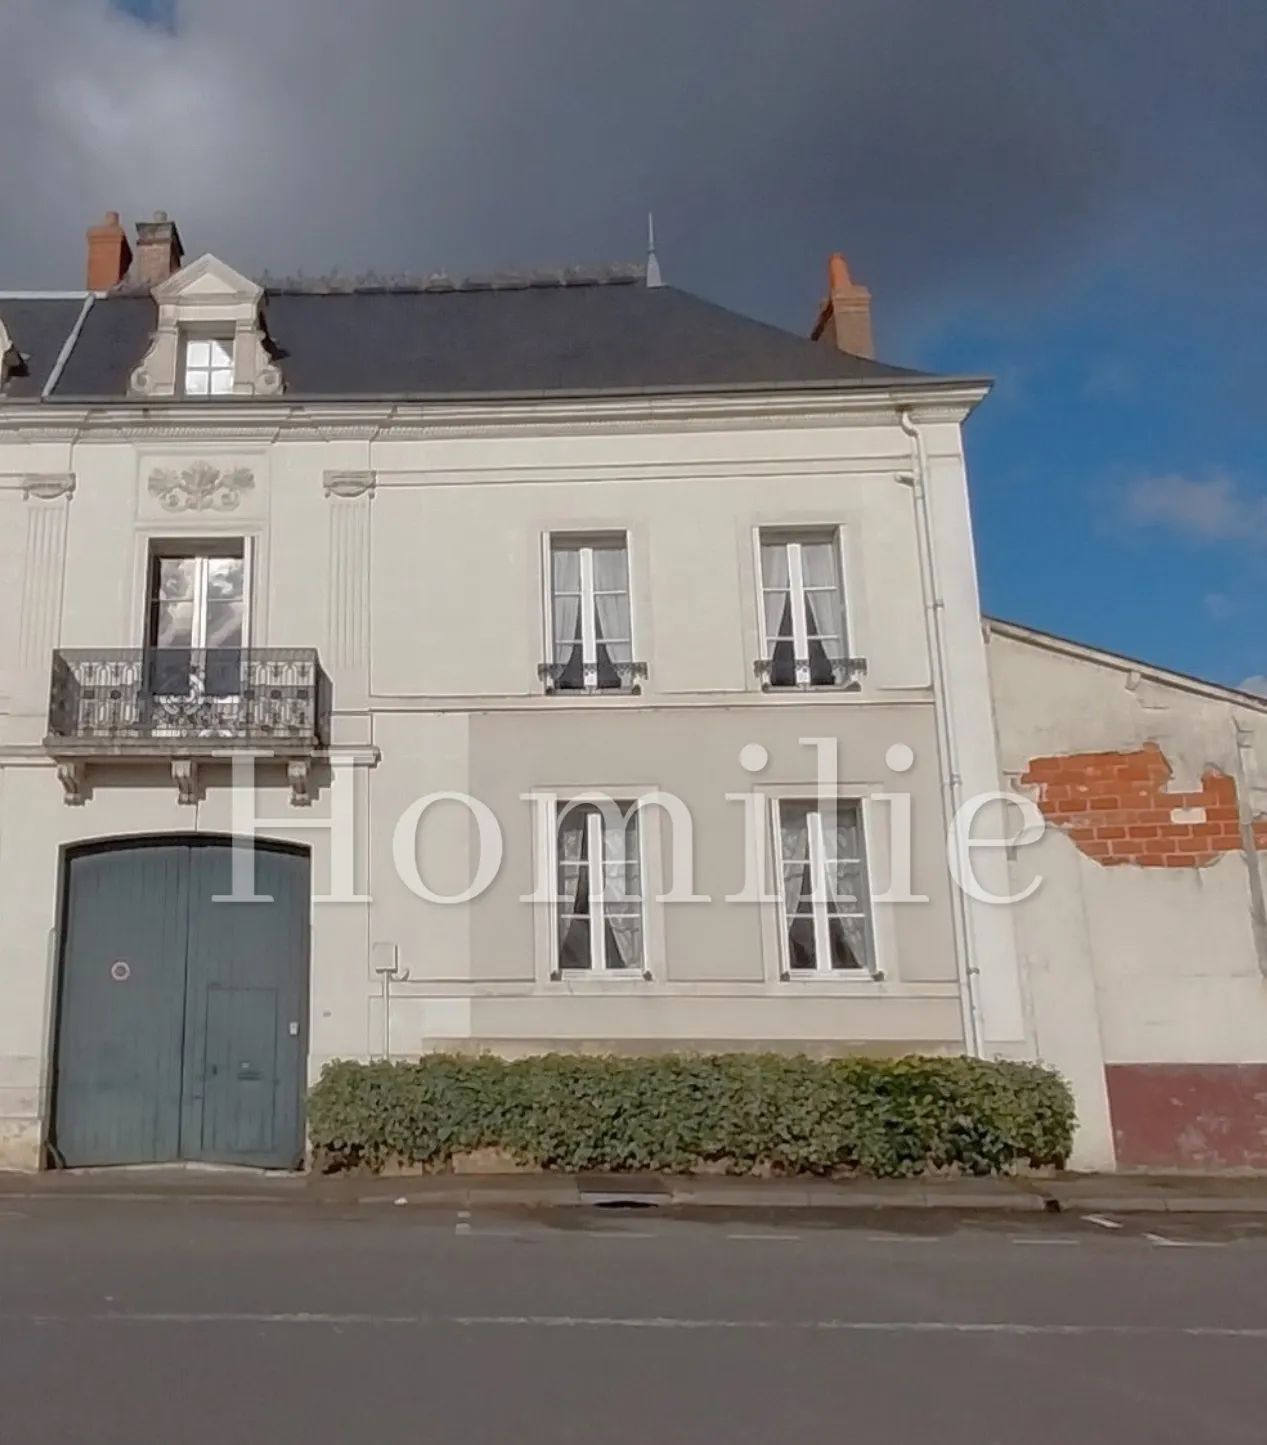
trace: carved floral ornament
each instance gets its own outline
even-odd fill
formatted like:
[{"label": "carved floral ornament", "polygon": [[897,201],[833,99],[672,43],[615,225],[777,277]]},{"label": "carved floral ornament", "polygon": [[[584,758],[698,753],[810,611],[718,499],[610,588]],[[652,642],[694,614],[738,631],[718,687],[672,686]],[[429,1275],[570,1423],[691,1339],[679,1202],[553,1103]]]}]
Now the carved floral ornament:
[{"label": "carved floral ornament", "polygon": [[253,489],[255,481],[252,471],[244,467],[221,469],[201,460],[182,470],[159,468],[150,473],[148,488],[164,510],[170,512],[224,512],[236,510],[240,506],[243,493]]}]

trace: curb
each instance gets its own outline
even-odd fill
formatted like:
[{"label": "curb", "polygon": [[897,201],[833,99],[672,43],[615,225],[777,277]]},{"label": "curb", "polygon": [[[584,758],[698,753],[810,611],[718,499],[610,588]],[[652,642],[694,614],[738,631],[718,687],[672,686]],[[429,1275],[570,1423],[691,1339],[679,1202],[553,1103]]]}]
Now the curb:
[{"label": "curb", "polygon": [[1174,1188],[1156,1193],[1102,1191],[1023,1184],[960,1188],[912,1184],[872,1187],[816,1182],[799,1185],[789,1181],[715,1183],[702,1179],[535,1177],[517,1175],[429,1181],[420,1189],[418,1178],[368,1181],[291,1177],[234,1189],[203,1187],[170,1180],[149,1187],[100,1188],[77,1180],[49,1180],[33,1187],[26,1181],[0,1180],[0,1201],[81,1201],[95,1203],[253,1204],[353,1208],[381,1206],[467,1210],[475,1208],[785,1211],[819,1210],[825,1213],[959,1211],[964,1213],[1173,1214],[1267,1214],[1267,1189],[1253,1193],[1186,1193]]}]

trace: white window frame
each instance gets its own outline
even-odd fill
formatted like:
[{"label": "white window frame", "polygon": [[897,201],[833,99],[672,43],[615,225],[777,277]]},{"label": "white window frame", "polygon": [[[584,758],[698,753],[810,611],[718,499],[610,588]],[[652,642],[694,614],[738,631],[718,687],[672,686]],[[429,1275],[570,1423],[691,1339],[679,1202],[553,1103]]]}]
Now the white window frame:
[{"label": "white window frame", "polygon": [[834,550],[838,576],[837,600],[840,611],[842,657],[847,660],[853,656],[850,629],[852,612],[849,604],[845,528],[840,524],[826,524],[818,526],[763,526],[754,530],[753,536],[757,593],[758,628],[763,662],[772,664],[774,645],[781,639],[769,637],[766,619],[766,584],[763,549],[767,545],[780,545],[786,548],[788,560],[789,594],[792,600],[793,647],[797,689],[811,687],[808,631],[806,617],[802,546],[808,543],[828,542]]},{"label": "white window frame", "polygon": [[[867,896],[860,912],[849,914],[827,908],[830,894],[822,816],[823,799],[791,794],[774,798],[771,813],[774,846],[773,851],[778,914],[780,972],[783,979],[835,979],[882,978],[877,959],[876,911],[871,899],[871,865],[867,810],[862,798],[844,796],[834,800],[836,806],[854,809],[857,819],[861,857],[844,861],[860,864]],[[783,811],[786,806],[807,806],[808,859],[810,870],[815,962],[813,969],[792,967],[785,876],[786,861],[783,850]],[[866,951],[860,968],[836,968],[832,966],[829,921],[831,916],[862,918],[865,927]]]},{"label": "white window frame", "polygon": [[543,535],[543,562],[545,645],[543,654],[554,666],[563,661],[558,657],[554,623],[555,598],[553,557],[556,545],[562,550],[577,550],[580,555],[581,592],[580,601],[581,616],[583,681],[585,693],[615,693],[617,689],[599,689],[598,683],[597,637],[593,553],[596,548],[619,546],[624,552],[626,560],[626,593],[629,607],[630,653],[631,665],[638,659],[636,609],[634,603],[632,538],[627,529],[598,529],[573,532],[548,532]]},{"label": "white window frame", "polygon": [[[188,331],[181,337],[180,366],[181,394],[187,399],[208,400],[233,395],[235,390],[236,367],[235,356],[235,338],[233,334],[201,333],[197,331]],[[216,364],[213,352],[211,362],[205,367],[192,365],[189,356],[189,347],[197,344],[219,345],[227,351],[228,359],[227,364]],[[202,375],[207,378],[207,391],[194,393],[189,386],[189,379],[192,374]],[[213,386],[214,377],[226,375],[229,383],[226,390],[215,390]]]},{"label": "white window frame", "polygon": [[247,536],[226,536],[211,538],[152,538],[148,546],[142,623],[144,648],[157,650],[157,645],[150,636],[154,598],[151,594],[156,564],[161,559],[193,558],[200,564],[195,572],[194,613],[194,634],[189,651],[206,651],[207,595],[207,563],[212,560],[241,557],[243,565],[243,605],[242,638],[240,647],[228,651],[246,651],[251,645],[253,537]]},{"label": "white window frame", "polygon": [[[647,887],[648,867],[646,831],[641,799],[636,797],[581,793],[569,798],[555,799],[550,809],[549,865],[554,897],[550,905],[550,978],[555,981],[601,977],[616,979],[646,979],[651,975]],[[624,968],[610,966],[607,961],[605,922],[605,859],[603,849],[603,819],[600,812],[592,812],[586,816],[586,853],[590,871],[589,920],[590,967],[586,969],[563,969],[560,958],[560,912],[559,881],[560,871],[559,832],[560,814],[573,806],[598,803],[608,799],[623,806],[636,818],[637,856],[640,889],[639,910],[641,950],[640,967]],[[596,859],[600,886],[596,893],[593,884]]]}]

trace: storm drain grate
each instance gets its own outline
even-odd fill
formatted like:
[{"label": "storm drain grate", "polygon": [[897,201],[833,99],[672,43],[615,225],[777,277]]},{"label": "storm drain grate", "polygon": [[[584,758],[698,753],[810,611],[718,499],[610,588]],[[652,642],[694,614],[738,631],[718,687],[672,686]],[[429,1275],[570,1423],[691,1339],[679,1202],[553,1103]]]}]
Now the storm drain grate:
[{"label": "storm drain grate", "polygon": [[582,1191],[580,1195],[580,1201],[582,1205],[611,1210],[634,1210],[654,1208],[666,1202],[666,1196],[654,1194],[588,1192]]}]

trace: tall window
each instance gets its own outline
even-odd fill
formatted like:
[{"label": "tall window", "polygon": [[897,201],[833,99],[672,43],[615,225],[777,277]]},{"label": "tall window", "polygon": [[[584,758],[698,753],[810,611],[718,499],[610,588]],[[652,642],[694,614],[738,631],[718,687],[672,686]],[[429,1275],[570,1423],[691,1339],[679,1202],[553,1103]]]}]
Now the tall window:
[{"label": "tall window", "polygon": [[785,963],[790,971],[800,972],[872,969],[873,950],[861,804],[841,799],[833,803],[779,801],[777,808],[778,857],[782,884]]},{"label": "tall window", "polygon": [[189,397],[231,395],[234,388],[233,342],[231,338],[219,338],[190,336],[184,344],[183,383],[184,394]]},{"label": "tall window", "polygon": [[224,541],[205,551],[160,547],[151,554],[146,642],[150,660],[150,690],[156,694],[228,696],[240,691],[241,652],[246,642],[247,614],[247,583],[245,549],[241,541]]},{"label": "tall window", "polygon": [[628,690],[645,669],[633,662],[627,539],[623,533],[589,538],[553,537],[550,548],[550,599],[552,659],[541,671],[551,689],[581,691]]},{"label": "tall window", "polygon": [[560,804],[556,830],[558,894],[558,970],[641,971],[645,968],[641,861],[637,804],[609,802],[604,809],[592,803]]},{"label": "tall window", "polygon": [[763,636],[763,657],[757,669],[769,687],[828,686],[852,683],[861,667],[848,660],[839,533],[831,531],[805,534],[764,533],[760,536]]}]

